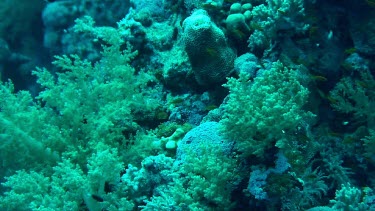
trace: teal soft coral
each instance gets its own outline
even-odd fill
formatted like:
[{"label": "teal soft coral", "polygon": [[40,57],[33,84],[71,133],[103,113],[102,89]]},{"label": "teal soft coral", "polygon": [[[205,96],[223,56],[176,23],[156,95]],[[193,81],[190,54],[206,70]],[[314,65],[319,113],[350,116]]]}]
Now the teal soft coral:
[{"label": "teal soft coral", "polygon": [[226,116],[222,121],[225,133],[227,137],[237,142],[238,149],[246,155],[254,154],[260,157],[265,149],[272,147],[272,143],[284,136],[284,132],[296,130],[298,125],[302,123],[306,120],[314,116],[312,113],[304,111],[302,108],[307,101],[309,92],[299,81],[301,72],[297,69],[288,68],[279,61],[273,63],[271,67],[261,71],[254,81],[249,80],[246,73],[242,73],[239,79],[230,78],[225,86],[230,89],[229,100],[225,108],[226,112]]}]

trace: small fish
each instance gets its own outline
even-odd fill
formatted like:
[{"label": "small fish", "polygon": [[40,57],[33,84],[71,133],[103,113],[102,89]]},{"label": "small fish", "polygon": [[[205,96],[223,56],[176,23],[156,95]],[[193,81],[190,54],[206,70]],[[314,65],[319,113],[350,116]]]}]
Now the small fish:
[{"label": "small fish", "polygon": [[66,3],[71,3],[74,1],[68,0],[43,0],[47,3],[53,3],[59,1],[57,2]]},{"label": "small fish", "polygon": [[328,132],[328,135],[332,137],[341,138],[343,137],[343,135],[339,133],[333,132]]},{"label": "small fish", "polygon": [[43,0],[48,3],[52,3],[58,1],[63,2],[67,2],[71,0]]},{"label": "small fish", "polygon": [[254,30],[263,31],[263,29],[261,25],[256,23],[251,23],[251,24],[250,28]]},{"label": "small fish", "polygon": [[375,0],[366,0],[366,2],[369,6],[374,7],[375,7]]},{"label": "small fish", "polygon": [[348,71],[353,70],[353,65],[348,62],[343,62],[340,66],[345,70],[350,70]]},{"label": "small fish", "polygon": [[350,144],[355,142],[356,140],[354,137],[348,136],[344,138],[342,142],[345,144]]},{"label": "small fish", "polygon": [[311,78],[316,81],[320,81],[323,82],[328,80],[326,77],[318,75],[311,75]]},{"label": "small fish", "polygon": [[237,1],[235,0],[224,0],[225,3],[235,3]]},{"label": "small fish", "polygon": [[279,8],[280,9],[277,9],[278,12],[284,15],[286,14],[286,11],[283,10]]},{"label": "small fish", "polygon": [[327,95],[326,98],[331,104],[336,104],[337,103],[337,99],[336,99],[329,95]]},{"label": "small fish", "polygon": [[356,83],[359,87],[360,86],[364,88],[369,88],[369,86],[366,82],[360,81],[356,81]]},{"label": "small fish", "polygon": [[320,97],[324,99],[326,99],[326,95],[322,90],[318,89],[317,90],[317,91]]},{"label": "small fish", "polygon": [[317,91],[319,95],[322,99],[326,99],[327,100],[332,104],[336,104],[337,102],[337,100],[328,94],[326,94],[322,91],[319,89]]},{"label": "small fish", "polygon": [[202,5],[203,9],[207,9],[208,10],[213,9],[217,9],[218,8],[218,4],[215,2],[210,2],[208,3],[203,3]]},{"label": "small fish", "polygon": [[105,200],[103,198],[95,194],[92,194],[92,198],[95,200],[99,202],[103,202]]},{"label": "small fish", "polygon": [[354,47],[350,48],[349,48],[344,51],[345,54],[350,55],[356,52],[358,50]]},{"label": "small fish", "polygon": [[206,51],[208,54],[209,55],[212,57],[216,57],[218,54],[217,50],[213,48],[208,47],[207,49],[206,47]]},{"label": "small fish", "polygon": [[320,27],[314,26],[313,26],[309,28],[309,36],[312,36],[316,34],[319,28]]},{"label": "small fish", "polygon": [[164,120],[168,119],[169,116],[167,112],[163,111],[158,112],[156,114],[156,118],[159,120]]},{"label": "small fish", "polygon": [[300,140],[302,142],[306,143],[310,141],[310,139],[307,135],[303,134],[298,134],[297,136],[299,141]]},{"label": "small fish", "polygon": [[217,106],[212,104],[213,105],[207,105],[205,108],[206,111],[210,111],[215,109],[218,108]]},{"label": "small fish", "polygon": [[246,37],[247,37],[245,33],[238,29],[236,29],[232,31],[235,36],[239,39],[242,40]]},{"label": "small fish", "polygon": [[170,103],[175,104],[180,104],[185,100],[182,98],[176,98],[172,100],[171,99]]},{"label": "small fish", "polygon": [[304,65],[304,66],[308,66],[309,62],[308,63],[307,59],[301,58],[299,58],[291,60],[297,64]]}]

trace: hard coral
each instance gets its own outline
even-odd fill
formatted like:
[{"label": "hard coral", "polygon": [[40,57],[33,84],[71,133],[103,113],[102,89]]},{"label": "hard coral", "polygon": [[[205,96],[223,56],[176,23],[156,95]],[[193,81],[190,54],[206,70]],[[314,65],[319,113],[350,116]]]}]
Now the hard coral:
[{"label": "hard coral", "polygon": [[183,23],[183,40],[185,45],[185,49],[189,57],[196,80],[201,85],[210,85],[222,82],[232,71],[235,57],[235,53],[228,45],[223,31],[220,29],[213,23],[205,10],[196,10],[192,15],[185,19]]}]

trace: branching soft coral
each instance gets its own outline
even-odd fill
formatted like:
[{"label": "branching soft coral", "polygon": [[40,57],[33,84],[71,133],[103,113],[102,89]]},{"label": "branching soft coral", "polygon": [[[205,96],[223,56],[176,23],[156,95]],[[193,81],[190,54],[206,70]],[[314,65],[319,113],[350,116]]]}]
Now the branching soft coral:
[{"label": "branching soft coral", "polygon": [[[85,17],[76,21],[75,31],[93,37],[94,41],[103,43],[100,60],[94,63],[80,58],[76,55],[66,56],[57,56],[54,64],[61,70],[57,73],[57,78],[46,69],[39,69],[33,73],[38,77],[38,83],[42,85],[43,90],[37,98],[45,102],[47,107],[52,107],[60,119],[59,123],[62,131],[74,144],[74,150],[78,149],[77,145],[88,143],[88,146],[95,146],[97,142],[103,142],[116,147],[123,142],[127,133],[139,130],[137,119],[153,115],[156,108],[161,106],[159,99],[158,89],[147,87],[148,82],[154,80],[153,76],[142,71],[137,71],[128,63],[136,56],[136,52],[132,52],[131,47],[124,40],[121,26],[117,29],[109,27],[95,27],[92,18]],[[82,152],[76,154],[81,156]]]},{"label": "branching soft coral", "polygon": [[[118,28],[104,27],[95,27],[92,18],[86,17],[76,22],[75,30],[93,38],[94,42],[102,42],[101,58],[97,61],[93,62],[81,58],[76,55],[65,56],[57,56],[54,64],[59,71],[54,74],[43,68],[38,68],[34,73],[37,77],[38,82],[42,87],[42,91],[34,98],[27,92],[14,93],[11,83],[6,85],[0,84],[0,96],[3,100],[0,103],[0,157],[3,162],[0,171],[1,176],[7,175],[7,182],[3,183],[5,191],[2,190],[0,200],[10,202],[4,205],[0,202],[0,209],[11,210],[78,210],[82,208],[82,200],[88,210],[100,210],[107,205],[112,197],[105,194],[105,184],[115,184],[119,182],[123,166],[129,162],[126,158],[127,147],[126,142],[141,127],[137,122],[138,118],[154,114],[155,110],[160,104],[160,90],[156,87],[152,87],[148,82],[154,80],[153,76],[141,70],[137,71],[129,64],[136,54],[124,40],[122,36],[126,34],[120,23]],[[125,198],[117,199],[122,207],[129,207],[133,205]],[[144,151],[138,151],[138,158],[144,156]],[[150,148],[151,143],[142,144]],[[98,201],[106,200],[105,204]],[[97,195],[96,200],[91,195]],[[20,153],[19,157],[14,155]],[[151,139],[144,139],[145,142]],[[16,173],[20,169],[25,169]]]},{"label": "branching soft coral", "polygon": [[299,79],[301,73],[297,70],[287,68],[280,62],[274,62],[271,68],[262,71],[254,80],[254,82],[250,81],[246,76],[242,74],[239,79],[230,78],[226,86],[230,89],[229,100],[225,108],[226,112],[226,118],[222,121],[226,135],[231,139],[237,142],[239,150],[247,155],[252,154],[260,156],[266,148],[272,147],[271,143],[282,138],[285,132],[292,131],[296,129],[298,125],[302,123],[308,118],[314,115],[309,112],[305,112],[302,108],[307,101],[308,94],[308,90],[300,84]]},{"label": "branching soft coral", "polygon": [[304,6],[304,1],[300,0],[292,0],[288,1],[276,0],[266,0],[265,3],[254,7],[251,12],[252,16],[251,25],[253,29],[255,29],[254,33],[248,38],[249,46],[252,50],[257,49],[265,49],[270,47],[277,38],[277,31],[281,30],[285,30],[294,31],[293,33],[300,33],[308,29],[308,25],[303,22],[303,19],[305,15]]},{"label": "branching soft coral", "polygon": [[173,181],[166,186],[161,188],[150,200],[147,200],[147,204],[144,206],[145,210],[210,210],[214,209],[227,210],[231,210],[235,204],[231,200],[231,194],[239,180],[239,173],[235,158],[228,157],[222,149],[213,147],[208,144],[202,143],[199,149],[202,155],[197,157],[196,150],[189,151],[184,162],[175,162],[174,167],[174,172],[170,171],[170,175],[176,174],[178,176]]},{"label": "branching soft coral", "polygon": [[12,174],[17,170],[22,169],[28,169],[31,167],[46,167],[47,164],[52,164],[59,159],[59,154],[64,148],[65,141],[59,132],[59,128],[55,125],[55,118],[51,116],[50,109],[41,107],[38,103],[34,102],[32,97],[29,92],[23,91],[15,93],[13,84],[9,82],[5,84],[0,84],[0,113],[0,159],[2,162],[0,170],[0,177],[8,176]]},{"label": "branching soft coral", "polygon": [[[104,184],[107,182],[112,184],[118,182],[120,178],[120,172],[124,169],[117,154],[117,150],[101,144],[98,148],[98,152],[93,154],[88,160],[88,171],[86,174],[79,165],[73,163],[68,159],[59,162],[57,166],[53,167],[52,173],[31,171],[29,172],[22,170],[11,176],[6,178],[8,180],[2,184],[6,189],[4,196],[0,196],[0,209],[5,210],[82,210],[82,201],[84,200],[85,206],[90,210],[100,210],[108,204],[100,204],[92,198],[92,194],[109,200],[112,196],[107,196],[104,191]],[[126,197],[121,200],[125,201]]]},{"label": "branching soft coral", "polygon": [[366,151],[364,154],[365,158],[366,157],[373,161],[375,164],[375,130],[371,130],[369,131],[370,135],[368,136],[367,136],[360,141],[363,141],[363,144]]},{"label": "branching soft coral", "polygon": [[332,106],[337,111],[348,114],[353,114],[355,121],[358,121],[370,127],[375,127],[375,81],[371,73],[368,69],[364,69],[359,71],[359,78],[354,78],[351,76],[345,77],[341,79],[330,93],[331,96]]}]

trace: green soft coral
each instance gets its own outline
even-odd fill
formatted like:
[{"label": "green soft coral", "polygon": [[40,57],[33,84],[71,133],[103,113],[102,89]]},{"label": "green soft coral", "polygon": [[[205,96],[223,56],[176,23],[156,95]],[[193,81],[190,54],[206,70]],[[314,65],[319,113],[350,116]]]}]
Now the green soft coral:
[{"label": "green soft coral", "polygon": [[[87,172],[80,166],[71,162],[70,159],[65,159],[52,168],[52,173],[42,171],[38,172],[34,171],[29,172],[22,170],[11,176],[6,178],[8,180],[2,184],[6,189],[3,196],[0,197],[0,201],[5,202],[0,204],[0,209],[5,210],[79,210],[83,208],[83,200],[85,205],[90,210],[100,210],[110,206],[108,202],[104,203],[100,203],[92,198],[92,194],[101,197],[107,201],[113,201],[113,196],[105,194],[104,187],[105,183],[116,184],[120,181],[120,173],[124,170],[123,165],[117,153],[117,149],[111,148],[100,143],[97,149],[98,151],[88,158]],[[124,197],[122,201],[128,200]]]},{"label": "green soft coral", "polygon": [[[0,177],[9,176],[19,169],[27,169],[31,167],[44,166],[54,163],[59,159],[59,152],[64,149],[65,141],[59,132],[59,128],[55,125],[55,118],[50,115],[51,110],[47,108],[43,108],[40,104],[34,102],[30,93],[25,91],[14,92],[14,88],[13,83],[9,82],[4,84],[0,84],[0,98],[4,100],[0,100],[0,159],[2,163],[0,170]],[[17,153],[16,159],[15,152]]]},{"label": "green soft coral", "polygon": [[82,171],[79,167],[71,163],[67,159],[53,168],[53,172],[51,176],[47,176],[46,173],[33,171],[27,172],[22,170],[11,176],[6,178],[6,182],[2,183],[3,186],[8,189],[0,199],[0,208],[3,210],[60,210],[58,209],[67,210],[78,210],[82,200],[82,195],[84,191],[88,186]]},{"label": "green soft coral", "polygon": [[375,130],[369,130],[369,135],[360,140],[364,142],[363,143],[365,150],[364,156],[368,158],[373,162],[375,163]]},{"label": "green soft coral", "polygon": [[11,190],[7,191],[4,195],[0,197],[0,210],[30,210],[32,205],[29,203],[42,204],[44,194],[47,192],[50,187],[50,179],[42,174],[33,171],[29,173],[23,171],[19,171],[11,177],[5,178],[8,180],[1,184],[6,188],[11,188]]},{"label": "green soft coral", "polygon": [[277,32],[282,30],[285,31],[285,30],[296,31],[293,33],[300,33],[305,31],[308,29],[309,25],[302,21],[301,20],[305,17],[304,4],[304,0],[291,0],[287,1],[279,0],[266,0],[261,4],[253,7],[251,11],[251,16],[252,18],[250,24],[251,28],[255,30],[249,38],[249,47],[253,50],[261,49],[264,50],[271,47],[277,39]]},{"label": "green soft coral", "polygon": [[182,162],[177,160],[174,164],[174,170],[169,172],[170,178],[174,175],[178,178],[173,179],[173,183],[169,183],[167,186],[161,187],[160,191],[147,201],[147,205],[143,206],[144,210],[232,210],[235,204],[231,200],[231,195],[236,185],[240,180],[239,172],[237,164],[237,160],[227,156],[222,149],[213,147],[203,142],[198,148],[202,155],[197,155],[194,150],[187,151],[185,160]]},{"label": "green soft coral", "polygon": [[370,128],[375,126],[375,81],[369,69],[364,69],[359,71],[359,77],[348,76],[343,78],[336,84],[334,88],[330,93],[331,104],[334,109],[339,112],[353,115],[355,121],[366,125]]},{"label": "green soft coral", "polygon": [[271,147],[273,142],[282,138],[285,132],[296,130],[298,126],[308,119],[314,116],[312,113],[304,111],[302,107],[306,104],[309,92],[299,81],[301,72],[297,69],[292,69],[288,68],[279,61],[273,63],[271,68],[262,71],[259,76],[252,81],[245,74],[241,74],[239,79],[230,78],[225,86],[230,89],[229,99],[225,108],[226,116],[222,121],[225,133],[229,139],[235,140],[240,151],[247,155],[252,154],[261,156],[264,150]]},{"label": "green soft coral", "polygon": [[[118,145],[125,141],[125,135],[141,129],[136,121],[147,116],[152,116],[157,108],[161,106],[160,96],[158,87],[147,87],[148,82],[155,80],[153,76],[142,71],[137,71],[128,64],[137,55],[123,39],[124,29],[120,25],[117,29],[109,27],[95,27],[92,18],[85,17],[76,21],[76,25],[74,28],[77,32],[92,36],[94,40],[103,42],[100,61],[94,62],[82,59],[76,55],[65,56],[57,56],[53,63],[59,70],[56,77],[46,69],[40,68],[33,72],[38,78],[38,82],[43,88],[37,99],[44,101],[46,106],[54,109],[55,113],[59,118],[59,124],[62,133],[72,141],[73,151],[77,151],[79,145],[85,144],[89,150],[99,142],[103,142],[111,146],[122,148]],[[87,153],[82,151],[78,154],[70,153],[71,156],[80,156]],[[76,157],[77,161],[83,159]]]},{"label": "green soft coral", "polygon": [[[82,59],[76,55],[57,56],[54,64],[58,71],[54,74],[43,68],[38,68],[34,73],[43,90],[34,98],[27,92],[22,91],[15,94],[12,84],[0,84],[0,96],[3,100],[0,103],[0,157],[2,161],[0,176],[8,176],[3,184],[1,200],[10,203],[0,205],[3,210],[78,210],[85,206],[90,210],[113,209],[115,202],[124,207],[132,207],[132,203],[125,198],[119,199],[114,196],[107,195],[104,190],[104,184],[117,184],[124,166],[130,162],[138,163],[144,156],[154,138],[134,134],[141,129],[139,118],[154,112],[161,104],[161,91],[156,87],[151,87],[148,82],[155,80],[153,76],[141,70],[136,70],[128,64],[136,55],[128,44],[123,41],[124,30],[120,24],[118,28],[102,27],[95,27],[91,18],[85,17],[78,21],[75,30],[93,38],[95,42],[102,42],[101,58],[95,62]],[[139,149],[136,156],[134,151],[129,153],[131,146]],[[100,203],[92,197],[93,193],[104,203]],[[130,139],[132,143],[130,147],[127,143]],[[25,169],[16,173],[20,169]]]}]

